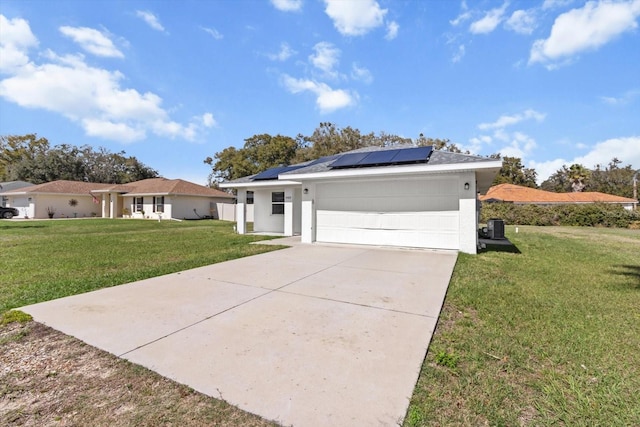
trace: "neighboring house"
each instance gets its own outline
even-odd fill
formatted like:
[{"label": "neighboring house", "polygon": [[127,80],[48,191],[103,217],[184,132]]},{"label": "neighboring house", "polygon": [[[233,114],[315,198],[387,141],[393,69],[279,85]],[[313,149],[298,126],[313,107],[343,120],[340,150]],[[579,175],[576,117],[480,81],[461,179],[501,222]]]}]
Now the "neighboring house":
[{"label": "neighboring house", "polygon": [[235,197],[225,192],[178,179],[153,178],[121,185],[93,183],[61,180],[0,193],[3,197],[7,197],[7,205],[18,208],[24,218],[47,218],[49,212],[54,212],[54,218],[94,217],[113,218],[122,217],[164,219],[174,218],[179,219],[194,219],[206,217],[217,219],[223,204],[232,204]]},{"label": "neighboring house", "polygon": [[480,200],[487,203],[496,202],[504,202],[518,204],[552,205],[563,204],[585,204],[594,203],[617,204],[622,206],[628,210],[634,210],[638,203],[635,199],[629,198],[597,192],[581,192],[557,193],[510,184],[502,184],[491,187],[485,195],[480,196]]},{"label": "neighboring house", "polygon": [[433,150],[429,147],[397,146],[392,148],[370,147],[291,166],[275,168],[257,174],[221,184],[221,188],[237,189],[237,229],[240,234],[247,232],[245,211],[248,191],[253,193],[254,232],[273,233],[289,236],[299,234],[303,243],[322,242],[409,247],[450,249],[471,253],[477,252],[477,193],[488,189],[502,165],[501,160]]},{"label": "neighboring house", "polygon": [[[0,193],[17,189],[27,187],[35,185],[25,181],[10,181],[8,182],[0,182]],[[3,196],[0,199],[0,206],[6,206],[7,198]]]}]

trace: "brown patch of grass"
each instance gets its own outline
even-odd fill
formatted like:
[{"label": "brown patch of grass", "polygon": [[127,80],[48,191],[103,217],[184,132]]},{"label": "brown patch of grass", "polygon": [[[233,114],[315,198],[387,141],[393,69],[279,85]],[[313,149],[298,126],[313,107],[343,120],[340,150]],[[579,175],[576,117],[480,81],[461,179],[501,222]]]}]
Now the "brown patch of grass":
[{"label": "brown patch of grass", "polygon": [[0,389],[0,425],[13,426],[69,426],[73,425],[146,426],[168,425],[195,426],[209,425],[218,426],[261,426],[276,425],[261,418],[243,411],[224,402],[201,394],[184,385],[178,384],[155,373],[85,344],[78,340],[35,322],[20,323],[14,322],[0,327]]}]

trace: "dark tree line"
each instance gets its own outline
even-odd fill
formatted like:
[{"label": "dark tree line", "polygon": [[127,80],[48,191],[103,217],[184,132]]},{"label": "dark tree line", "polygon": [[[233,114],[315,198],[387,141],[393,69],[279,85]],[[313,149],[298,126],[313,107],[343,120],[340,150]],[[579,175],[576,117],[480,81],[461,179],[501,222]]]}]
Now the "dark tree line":
[{"label": "dark tree line", "polygon": [[124,151],[113,153],[102,147],[95,149],[87,145],[79,147],[68,144],[62,144],[51,147],[48,140],[42,137],[38,138],[35,133],[21,136],[16,135],[0,136],[0,181],[25,181],[36,184],[58,180],[69,180],[102,183],[108,183],[121,184],[148,178],[158,177],[158,172],[142,163],[134,157],[126,155]]}]

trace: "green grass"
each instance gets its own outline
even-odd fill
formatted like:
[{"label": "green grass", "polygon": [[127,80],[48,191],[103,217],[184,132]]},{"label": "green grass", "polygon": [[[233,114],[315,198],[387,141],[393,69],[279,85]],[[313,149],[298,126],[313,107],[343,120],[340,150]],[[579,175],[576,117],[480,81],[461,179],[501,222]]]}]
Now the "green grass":
[{"label": "green grass", "polygon": [[241,236],[233,233],[233,223],[221,221],[161,221],[84,219],[60,221],[0,221],[0,269],[2,276],[0,283],[0,313],[13,308],[192,268],[277,249],[277,246],[253,245],[248,243],[270,238],[263,236]]},{"label": "green grass", "polygon": [[[513,227],[507,228],[508,236],[521,253],[488,250],[476,256],[461,254],[455,269],[442,313],[405,420],[407,426],[455,425],[616,426],[640,425],[640,230],[556,227],[520,227],[517,235]],[[447,355],[456,355],[456,364],[448,363]]]},{"label": "green grass", "polygon": [[[518,235],[511,227],[506,231],[521,253],[489,250],[475,256],[460,254],[443,309],[405,420],[406,426],[458,425],[613,426],[640,425],[640,230],[554,227],[520,227]],[[0,314],[12,308],[276,249],[268,246],[247,244],[267,237],[235,235],[232,223],[217,221],[158,222],[154,221],[92,219],[61,221],[0,221],[0,272]]]}]

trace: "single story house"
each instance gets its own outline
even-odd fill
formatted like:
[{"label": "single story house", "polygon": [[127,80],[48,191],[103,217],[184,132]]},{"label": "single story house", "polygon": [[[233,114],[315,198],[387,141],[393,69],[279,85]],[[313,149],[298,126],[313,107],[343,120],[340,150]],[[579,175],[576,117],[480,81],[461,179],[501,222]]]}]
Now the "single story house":
[{"label": "single story house", "polygon": [[638,201],[634,199],[598,192],[580,192],[558,193],[510,184],[500,184],[490,188],[485,195],[480,196],[480,200],[487,203],[496,202],[504,202],[518,204],[552,205],[563,204],[583,204],[596,203],[615,204],[623,206],[626,210],[633,210],[637,207]]},{"label": "single story house", "polygon": [[48,218],[51,212],[55,218],[93,217],[112,218],[124,217],[160,219],[194,219],[206,217],[217,219],[222,204],[233,204],[235,197],[225,192],[179,179],[152,178],[125,184],[107,184],[60,180],[4,192],[0,193],[7,200],[7,206],[16,207],[24,218]]},{"label": "single story house", "polygon": [[221,184],[220,188],[231,188],[237,190],[237,229],[239,233],[246,233],[246,219],[245,212],[248,192],[253,195],[254,211],[254,232],[273,233],[289,236],[300,234],[302,243],[322,242],[407,247],[449,249],[476,254],[478,245],[478,210],[477,193],[488,189],[502,166],[502,160],[434,150],[430,147],[404,145],[391,147],[369,147],[294,165],[275,168]]}]

